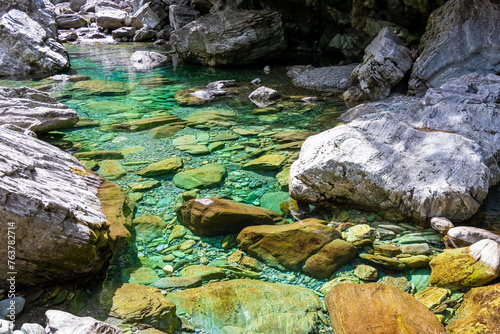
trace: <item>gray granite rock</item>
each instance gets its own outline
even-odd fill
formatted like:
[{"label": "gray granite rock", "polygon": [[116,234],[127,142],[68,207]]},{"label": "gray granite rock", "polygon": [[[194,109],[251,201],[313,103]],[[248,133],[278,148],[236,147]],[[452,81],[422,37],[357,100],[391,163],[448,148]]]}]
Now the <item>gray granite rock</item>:
[{"label": "gray granite rock", "polygon": [[87,334],[93,334],[97,333],[104,334],[122,334],[122,331],[118,328],[104,322],[99,321],[91,317],[78,317],[66,312],[55,310],[49,310],[45,313],[47,326],[45,330],[47,334],[68,334],[72,333]]},{"label": "gray granite rock", "polygon": [[353,70],[356,68],[357,64],[349,64],[351,65],[324,67],[315,68],[311,66],[294,66],[288,69],[287,75],[291,78],[294,85],[305,88],[323,92],[344,92],[348,87],[348,83]]},{"label": "gray granite rock", "polygon": [[352,102],[370,100],[374,101],[386,98],[391,93],[391,88],[397,84],[411,67],[412,63],[411,53],[409,49],[402,43],[398,37],[388,26],[381,30],[377,36],[366,48],[363,62],[356,67],[352,73],[352,78],[354,83],[343,95],[344,99]]},{"label": "gray granite rock", "polygon": [[[24,134],[4,128],[0,132],[0,210],[2,217],[0,228],[1,242],[7,245],[8,230],[14,227],[16,238],[16,251],[15,268],[17,272],[16,283],[17,288],[83,277],[97,272],[110,256],[108,248],[108,222],[102,211],[101,204],[96,196],[101,180],[93,174],[87,173],[81,164],[72,156],[46,143]],[[5,270],[0,273],[0,288],[6,288],[8,274]],[[0,249],[0,257],[7,259],[7,247]]]},{"label": "gray granite rock", "polygon": [[187,5],[170,5],[169,8],[169,19],[171,27],[174,30],[181,28],[191,22],[195,20],[200,16],[200,12]]},{"label": "gray granite rock", "polygon": [[69,67],[69,60],[68,53],[61,44],[49,36],[43,26],[29,17],[28,14],[16,9],[12,9],[0,18],[0,76],[18,76],[22,77],[32,75],[50,75]]},{"label": "gray granite rock", "polygon": [[469,0],[471,1],[450,0],[443,6],[433,12],[429,19],[425,33],[422,37],[419,49],[421,53],[413,68],[409,84],[410,88],[417,93],[424,93],[428,88],[441,86],[453,78],[457,78],[469,73],[475,72],[483,75],[500,72],[500,12],[500,4],[496,1]]},{"label": "gray granite rock", "polygon": [[492,75],[486,77],[470,74],[437,89],[429,90],[420,104],[416,102],[387,104],[377,103],[364,105],[363,113],[356,107],[356,117],[350,117],[351,110],[345,116],[351,122],[308,138],[303,144],[299,158],[290,169],[290,195],[297,200],[313,204],[334,201],[352,203],[383,212],[391,218],[410,217],[422,221],[429,217],[442,216],[457,221],[467,220],[478,210],[489,189],[500,182],[500,171],[497,160],[500,149],[500,119],[496,116],[500,110],[497,97],[500,90],[500,77]]},{"label": "gray granite rock", "polygon": [[43,132],[67,128],[71,127],[77,123],[78,119],[77,113],[74,110],[59,102],[48,94],[37,90],[25,87],[15,88],[0,87],[0,125],[5,124],[10,124],[14,125],[37,132]]},{"label": "gray granite rock", "polygon": [[228,10],[206,15],[184,26],[173,31],[171,38],[171,43],[181,59],[189,62],[193,62],[211,66],[251,63],[270,56],[284,50],[287,46],[284,34],[281,18],[278,13],[264,10]]}]

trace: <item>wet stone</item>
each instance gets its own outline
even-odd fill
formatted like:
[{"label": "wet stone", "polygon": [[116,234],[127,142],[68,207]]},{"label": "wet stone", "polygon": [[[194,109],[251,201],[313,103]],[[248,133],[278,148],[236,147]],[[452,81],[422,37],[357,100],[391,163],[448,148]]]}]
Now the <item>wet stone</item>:
[{"label": "wet stone", "polygon": [[428,309],[432,311],[441,305],[451,294],[451,290],[443,288],[434,287],[430,287],[426,289],[415,294],[415,298],[425,305]]},{"label": "wet stone", "polygon": [[354,275],[359,278],[363,280],[370,281],[374,281],[376,280],[378,276],[378,272],[376,268],[366,265],[358,265],[354,270]]},{"label": "wet stone", "polygon": [[384,256],[363,253],[359,255],[362,259],[369,262],[374,265],[385,269],[392,270],[400,271],[405,270],[406,267],[405,264],[398,260]]},{"label": "wet stone", "polygon": [[226,169],[223,165],[216,163],[211,163],[198,168],[181,172],[175,175],[172,181],[178,187],[183,188],[189,190],[196,188],[204,188],[216,185],[220,183],[226,173]]},{"label": "wet stone", "polygon": [[131,268],[123,270],[122,274],[122,278],[124,279],[126,283],[138,284],[147,285],[151,284],[158,280],[159,278],[154,270],[150,268],[144,267],[135,269]]},{"label": "wet stone", "polygon": [[209,154],[210,152],[206,145],[198,144],[194,144],[190,145],[182,145],[176,146],[176,149],[183,151],[189,154],[196,155],[198,155]]},{"label": "wet stone", "polygon": [[379,245],[374,245],[374,250],[382,255],[390,257],[394,257],[400,254],[401,252],[400,248],[397,246],[389,244],[377,244]]},{"label": "wet stone", "polygon": [[162,278],[157,281],[153,283],[153,286],[160,289],[187,289],[202,286],[202,276],[193,275],[193,276],[169,277]]},{"label": "wet stone", "polygon": [[192,265],[183,269],[180,273],[181,276],[199,276],[204,281],[209,281],[215,279],[221,279],[225,277],[224,269],[217,267],[212,266],[196,265]]},{"label": "wet stone", "polygon": [[152,179],[152,181],[132,182],[128,183],[128,185],[133,192],[142,191],[146,191],[157,187],[160,186],[160,182],[155,180],[153,181]]},{"label": "wet stone", "polygon": [[172,157],[149,165],[139,170],[136,174],[145,177],[152,177],[160,175],[172,173],[176,171],[181,168],[182,168],[183,164],[181,157]]},{"label": "wet stone", "polygon": [[87,152],[78,152],[73,154],[73,156],[79,160],[105,160],[124,159],[124,157],[122,153],[117,151],[91,151]]},{"label": "wet stone", "polygon": [[99,163],[99,165],[98,174],[103,177],[110,180],[116,180],[124,176],[127,172],[119,161],[115,160],[104,160]]},{"label": "wet stone", "polygon": [[184,126],[182,125],[163,125],[165,126],[160,126],[152,129],[150,130],[150,134],[152,138],[158,139],[171,137],[184,128]]},{"label": "wet stone", "polygon": [[431,253],[431,251],[428,244],[427,243],[423,243],[421,244],[406,244],[401,246],[401,251],[403,254],[420,255],[427,255]]},{"label": "wet stone", "polygon": [[415,269],[416,268],[423,268],[428,267],[431,260],[432,259],[428,256],[424,255],[415,255],[417,256],[413,256],[404,258],[399,258],[399,260],[403,263],[409,268]]},{"label": "wet stone", "polygon": [[377,283],[385,284],[406,292],[410,292],[412,288],[412,286],[409,282],[406,277],[399,277],[385,276],[377,281],[379,282]]},{"label": "wet stone", "polygon": [[254,160],[247,163],[243,166],[244,169],[257,170],[274,170],[279,169],[283,165],[287,158],[286,156],[274,154],[267,154],[269,155],[264,155]]}]

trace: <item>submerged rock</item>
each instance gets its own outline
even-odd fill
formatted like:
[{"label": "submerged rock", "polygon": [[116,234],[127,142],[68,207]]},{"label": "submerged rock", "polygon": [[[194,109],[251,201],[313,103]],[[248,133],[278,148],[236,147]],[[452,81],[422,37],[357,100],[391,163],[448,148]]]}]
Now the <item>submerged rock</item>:
[{"label": "submerged rock", "polygon": [[0,17],[0,76],[38,76],[54,74],[70,66],[69,57],[67,52],[61,44],[49,36],[46,31],[40,24],[29,17],[28,14],[16,9],[12,9]]},{"label": "submerged rock", "polygon": [[97,197],[101,203],[103,212],[105,215],[110,225],[109,230],[109,236],[114,252],[126,246],[132,237],[132,236],[128,229],[132,226],[132,220],[134,208],[134,205],[119,186],[112,182],[111,181],[103,180],[98,189]]},{"label": "submerged rock", "polygon": [[152,69],[163,66],[168,60],[168,57],[159,53],[155,52],[147,51],[136,51],[131,55],[130,61],[133,67],[137,70],[143,71]]},{"label": "submerged rock", "polygon": [[[50,145],[24,134],[1,128],[0,135],[0,210],[3,218],[0,225],[2,240],[6,244],[9,229],[15,228],[16,242],[16,270],[18,274],[15,282],[19,287],[36,285],[88,276],[97,272],[110,256],[108,241],[108,225],[96,193],[101,181],[96,175],[88,173],[74,157]],[[1,258],[7,259],[7,246],[0,251]],[[3,271],[0,276],[7,285],[7,271]]]},{"label": "submerged rock", "polygon": [[424,93],[428,88],[439,87],[454,78],[458,78],[469,73],[478,73],[483,75],[500,72],[500,28],[500,5],[493,1],[472,0],[465,2],[458,0],[451,0],[431,14],[425,33],[422,37],[420,44],[421,55],[416,61],[413,68],[409,84],[410,88],[418,93]]},{"label": "submerged rock", "polygon": [[290,285],[263,282],[254,280],[240,279],[207,284],[201,287],[168,294],[167,298],[171,299],[176,305],[178,310],[184,312],[190,316],[190,324],[195,327],[209,332],[246,334],[257,333],[292,333],[311,334],[316,332],[319,319],[317,312],[321,310],[321,302],[312,290]]},{"label": "submerged rock", "polygon": [[[304,220],[289,224],[272,226],[274,225],[251,226],[247,227],[240,232],[237,238],[238,242],[238,247],[252,256],[271,266],[281,269],[287,268],[293,270],[301,270],[307,259],[319,251],[326,245],[336,239],[340,239],[340,233],[333,228],[314,221]],[[337,246],[343,247],[345,245],[337,244],[330,245],[321,255],[318,255],[316,259],[312,259],[307,267],[308,271],[312,273],[316,276],[327,276],[336,269],[335,261],[342,262],[338,257],[333,256]],[[318,261],[329,267],[323,268],[324,272],[319,269],[317,265]],[[338,250],[351,260],[350,253],[352,250],[346,252]],[[323,260],[322,256],[332,256],[329,263]]]},{"label": "submerged rock", "polygon": [[378,283],[358,284],[347,283],[338,285],[331,289],[325,297],[325,303],[329,313],[333,329],[336,334],[367,333],[374,334],[384,334],[388,333],[401,334],[405,333],[417,334],[421,333],[438,334],[445,334],[446,330],[433,313],[411,295],[405,292],[390,286]]},{"label": "submerged rock", "polygon": [[220,183],[224,177],[226,173],[226,169],[223,165],[216,163],[211,163],[195,169],[188,170],[178,173],[173,177],[172,182],[178,187],[189,190],[196,188],[205,188],[214,186]]},{"label": "submerged rock", "polygon": [[367,104],[350,109],[341,117],[349,123],[308,138],[302,146],[299,159],[292,164],[290,171],[290,194],[295,200],[317,205],[325,202],[336,201],[355,204],[385,213],[390,218],[412,217],[417,220],[424,220],[428,217],[443,216],[456,221],[462,221],[471,217],[479,208],[489,189],[500,181],[500,170],[495,158],[500,153],[500,144],[495,134],[500,132],[500,119],[496,116],[500,107],[496,96],[500,88],[500,77],[491,75],[486,78],[471,74],[437,89],[429,90],[420,105],[410,100],[403,107],[381,103]]},{"label": "submerged rock", "polygon": [[409,49],[400,41],[398,37],[389,27],[384,27],[365,50],[365,54],[363,59],[363,63],[357,66],[352,73],[355,85],[350,88],[343,94],[343,98],[347,101],[379,100],[388,97],[392,87],[396,85],[404,76],[411,67],[412,63],[411,53]]},{"label": "submerged rock", "polygon": [[230,127],[236,125],[237,123],[236,121],[237,115],[234,111],[230,110],[201,110],[193,113],[189,115],[187,119],[188,125],[203,128],[208,128],[220,126],[221,127]]},{"label": "submerged rock", "polygon": [[36,132],[44,132],[72,127],[77,123],[79,118],[74,110],[59,102],[48,94],[37,90],[25,87],[15,88],[0,87],[0,125],[5,124],[12,124]]},{"label": "submerged rock", "polygon": [[160,175],[167,174],[175,172],[180,169],[183,165],[182,159],[179,157],[173,157],[171,158],[165,159],[155,163],[150,164],[140,169],[136,174],[145,177],[152,177]]},{"label": "submerged rock", "polygon": [[206,15],[178,29],[174,30],[171,36],[172,45],[181,59],[210,66],[244,64],[254,62],[282,51],[287,47],[280,15],[278,13],[264,10],[228,10]]},{"label": "submerged rock", "polygon": [[241,231],[244,227],[253,225],[274,224],[281,221],[281,217],[279,213],[273,211],[231,201],[213,198],[203,198],[190,200],[182,205],[177,211],[177,216],[180,223],[187,227],[197,235],[206,236],[216,236],[237,233]]},{"label": "submerged rock", "polygon": [[112,125],[113,129],[120,131],[126,131],[133,132],[146,130],[150,129],[167,124],[173,126],[184,125],[187,123],[175,115],[165,115],[163,116],[159,116],[130,121]]}]

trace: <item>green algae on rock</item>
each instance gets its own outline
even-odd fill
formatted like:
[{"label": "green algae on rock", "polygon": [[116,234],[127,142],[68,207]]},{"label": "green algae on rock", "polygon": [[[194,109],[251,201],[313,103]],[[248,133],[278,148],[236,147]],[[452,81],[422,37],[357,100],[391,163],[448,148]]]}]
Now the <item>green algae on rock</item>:
[{"label": "green algae on rock", "polygon": [[495,242],[487,238],[468,247],[453,249],[449,249],[438,255],[430,262],[432,270],[430,283],[435,286],[448,288],[454,290],[462,289],[484,285],[498,277],[499,271],[500,246]]},{"label": "green algae on rock", "polygon": [[498,312],[500,305],[500,284],[494,285],[474,288],[465,294],[463,303],[457,311],[457,319],[453,321],[446,327],[449,334],[467,334],[500,333],[500,318]]},{"label": "green algae on rock", "polygon": [[131,324],[144,323],[169,334],[174,333],[180,328],[180,322],[176,315],[176,307],[172,301],[166,298],[157,288],[134,284],[125,283],[121,284],[105,282],[102,292],[100,296],[101,310],[107,310],[110,317],[117,319],[126,324]]},{"label": "green algae on rock", "polygon": [[189,190],[196,188],[204,188],[217,185],[221,182],[223,178],[226,173],[226,169],[223,165],[216,163],[211,163],[195,169],[187,170],[183,172],[177,173],[172,180],[174,184],[178,187]]},{"label": "green algae on rock", "polygon": [[79,93],[92,96],[117,96],[128,95],[132,88],[129,84],[125,82],[121,82],[102,80],[88,80],[86,81],[79,81],[74,84],[72,90]]},{"label": "green algae on rock", "polygon": [[321,302],[313,291],[305,288],[289,285],[263,282],[254,280],[239,279],[207,284],[201,287],[167,294],[167,297],[175,303],[178,310],[183,312],[190,316],[190,324],[206,331],[229,334],[274,333],[307,334],[316,332],[319,320],[317,312],[322,310]]},{"label": "green algae on rock", "polygon": [[170,157],[172,158],[165,159],[155,163],[150,164],[137,171],[136,174],[145,177],[152,177],[160,175],[172,173],[182,168],[183,164],[181,157]]}]

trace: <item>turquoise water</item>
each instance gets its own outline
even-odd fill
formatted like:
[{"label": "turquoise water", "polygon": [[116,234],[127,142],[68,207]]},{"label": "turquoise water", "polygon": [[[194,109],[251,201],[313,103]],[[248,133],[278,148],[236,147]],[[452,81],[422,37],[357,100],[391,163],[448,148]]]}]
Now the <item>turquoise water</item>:
[{"label": "turquoise water", "polygon": [[[205,197],[217,196],[258,206],[263,205],[260,198],[267,193],[283,191],[275,177],[280,170],[270,171],[242,170],[243,164],[257,157],[251,154],[259,148],[275,145],[270,136],[274,133],[297,131],[319,132],[338,124],[337,117],[345,110],[343,102],[332,96],[325,96],[322,102],[315,104],[304,103],[299,98],[319,95],[293,86],[286,74],[286,64],[273,64],[271,74],[265,74],[261,65],[238,68],[212,68],[183,64],[174,60],[164,67],[145,72],[137,72],[129,64],[130,55],[137,50],[161,51],[148,44],[126,44],[115,45],[67,45],[71,60],[71,75],[86,76],[91,79],[77,82],[59,81],[48,79],[37,81],[1,81],[0,85],[15,86],[25,85],[47,92],[76,111],[80,117],[90,119],[99,125],[90,127],[78,127],[61,131],[53,137],[52,142],[69,151],[116,150],[123,152],[125,157],[120,163],[126,174],[117,178],[111,177],[123,190],[137,199],[136,194],[131,194],[128,184],[142,180],[135,172],[149,163],[175,156],[182,157],[185,169],[196,168],[208,163],[221,163],[227,168],[227,175],[219,186],[200,190],[198,196]],[[116,132],[111,128],[113,124],[144,118],[171,114],[186,120],[195,111],[227,110],[235,112],[234,126],[202,127],[186,127],[171,137],[159,139],[152,138],[148,130],[137,132]],[[172,175],[153,178],[161,183],[159,187],[142,193],[142,198],[137,200],[135,217],[154,215],[163,218],[166,223],[175,222],[175,210],[182,202],[180,195],[186,191],[172,184]],[[173,261],[150,265],[160,277],[165,275],[161,268],[164,264],[171,264],[177,269],[182,264],[223,264],[228,255],[237,249],[233,235],[230,247],[222,248],[224,237],[206,238],[197,241],[190,250],[183,255],[178,253]],[[233,95],[200,105],[180,105],[176,100],[176,92],[198,87],[202,88],[211,81],[234,79],[238,84]],[[224,148],[209,154],[193,155],[176,149],[172,143],[175,138],[188,135],[206,139],[221,134],[233,134],[232,128],[251,130],[257,134],[250,136],[239,136],[235,139],[224,142]],[[128,267],[137,267],[137,255],[141,258],[154,258],[163,255],[170,229],[149,244],[137,242],[130,247],[130,253],[115,261],[112,267],[123,271]],[[267,115],[254,115],[251,111],[257,108],[247,97],[257,87],[249,82],[260,77],[262,85],[276,89],[283,97],[275,106],[281,112]],[[297,273],[283,273],[267,268],[260,278],[268,281],[295,283],[314,288],[321,286],[322,282]],[[298,154],[298,148],[290,150],[285,149],[273,152],[290,158],[284,167],[289,166]],[[172,241],[169,246],[180,244],[186,240],[181,239]],[[113,279],[126,281],[129,276],[125,275]]]},{"label": "turquoise water", "polygon": [[[146,72],[137,72],[129,64],[130,55],[137,50],[163,51],[154,48],[151,44],[126,44],[114,45],[67,45],[72,64],[71,75],[77,75],[86,80],[75,82],[46,79],[38,81],[0,81],[0,86],[17,86],[24,85],[45,91],[75,110],[80,117],[93,122],[92,126],[80,127],[59,131],[46,139],[72,153],[77,151],[114,150],[122,152],[124,156],[115,167],[116,173],[109,177],[136,201],[135,218],[147,215],[159,216],[166,226],[144,241],[138,238],[123,252],[116,254],[111,263],[108,278],[114,281],[139,283],[149,285],[157,279],[168,275],[164,270],[164,266],[172,266],[175,277],[185,265],[196,264],[219,266],[227,265],[229,255],[238,250],[235,235],[204,238],[188,233],[183,237],[167,241],[177,223],[175,210],[183,203],[182,195],[186,190],[178,187],[172,182],[173,174],[151,178],[141,177],[135,173],[147,164],[172,157],[181,157],[184,163],[183,171],[212,163],[225,165],[228,173],[219,185],[198,191],[197,197],[219,197],[257,206],[272,207],[278,211],[276,197],[286,201],[287,189],[278,182],[276,175],[291,164],[298,156],[299,148],[276,147],[277,143],[272,134],[298,131],[317,132],[329,129],[339,124],[338,117],[345,109],[344,103],[336,96],[321,94],[294,87],[286,74],[286,64],[274,63],[270,74],[265,74],[262,65],[233,68],[212,68],[183,64],[173,60],[163,67]],[[185,120],[200,112],[207,114],[215,111],[232,112],[231,125],[208,126],[202,122],[196,126],[187,126],[171,136],[159,139],[153,138],[149,130],[134,132],[121,132],[113,129],[114,124],[157,116],[173,115]],[[382,223],[376,214],[338,208],[327,212],[315,212],[313,216],[331,221],[333,226],[362,223],[370,225],[384,235],[378,237],[384,243],[397,242],[395,238],[413,233],[418,229],[407,225],[399,235],[378,227]],[[266,267],[257,279],[265,281],[294,284],[310,288],[322,297],[321,287],[328,281],[313,278],[299,272],[282,271]],[[193,88],[203,89],[211,81],[234,79],[238,85],[228,96],[201,104],[192,104],[185,102]],[[247,96],[257,87],[249,82],[260,77],[262,85],[276,89],[283,96],[269,112],[260,115]],[[234,135],[221,149],[206,154],[194,155],[178,149],[173,143],[183,137],[203,144],[220,135]],[[269,152],[286,156],[288,161],[279,169],[268,171],[243,170],[242,165],[258,157],[255,151],[273,147]],[[408,278],[412,292],[420,291],[428,286],[430,270],[426,268],[389,275]],[[337,281],[361,281],[353,275],[353,269],[362,262],[358,257],[335,273]],[[160,182],[158,187],[142,192],[132,192],[129,184],[142,180],[155,180]],[[305,103],[300,98],[317,95],[321,101],[315,104]],[[149,269],[148,275],[134,276],[134,271],[141,266]],[[102,169],[95,163],[84,162],[86,166],[102,174]],[[228,273],[227,278],[241,277],[239,273]],[[386,274],[380,271],[378,278],[382,279]],[[242,130],[254,132],[243,135]]]}]

